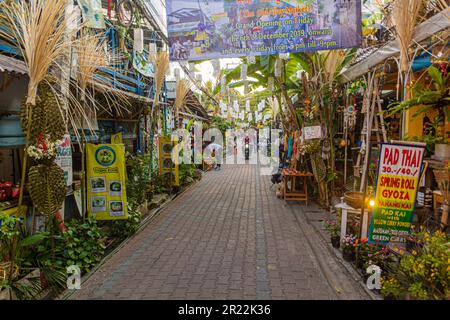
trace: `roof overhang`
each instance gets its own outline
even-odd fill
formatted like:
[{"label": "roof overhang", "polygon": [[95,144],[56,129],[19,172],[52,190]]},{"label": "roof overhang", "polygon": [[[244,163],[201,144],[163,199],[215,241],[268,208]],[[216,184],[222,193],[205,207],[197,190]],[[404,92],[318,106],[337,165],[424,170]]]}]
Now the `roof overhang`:
[{"label": "roof overhang", "polygon": [[[387,59],[394,56],[398,56],[400,53],[400,47],[397,39],[396,39],[389,42],[384,46],[375,51],[362,61],[344,70],[341,74],[343,83],[351,81],[363,75],[372,68],[380,64]],[[450,27],[450,7],[449,7],[417,26],[415,30],[413,38],[415,42],[421,42],[429,38],[438,32],[442,31]]]}]

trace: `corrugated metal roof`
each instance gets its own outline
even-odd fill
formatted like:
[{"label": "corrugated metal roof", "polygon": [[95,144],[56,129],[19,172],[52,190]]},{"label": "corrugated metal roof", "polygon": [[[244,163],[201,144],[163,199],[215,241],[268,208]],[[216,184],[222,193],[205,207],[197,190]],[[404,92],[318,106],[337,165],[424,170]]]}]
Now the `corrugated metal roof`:
[{"label": "corrugated metal roof", "polygon": [[24,62],[20,60],[8,56],[2,55],[0,53],[0,72],[5,72],[16,73],[24,75],[27,74],[27,69]]}]

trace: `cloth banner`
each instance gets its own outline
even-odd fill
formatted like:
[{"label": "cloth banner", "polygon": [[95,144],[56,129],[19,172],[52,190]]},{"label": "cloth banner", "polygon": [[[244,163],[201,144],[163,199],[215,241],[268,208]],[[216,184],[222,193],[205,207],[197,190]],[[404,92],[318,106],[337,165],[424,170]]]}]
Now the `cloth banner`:
[{"label": "cloth banner", "polygon": [[81,9],[82,14],[84,22],[86,27],[98,29],[105,29],[106,27],[104,17],[102,13],[102,5],[101,0],[78,0],[78,3]]},{"label": "cloth banner", "polygon": [[128,219],[128,214],[126,190],[125,150],[124,144],[101,144],[97,145],[91,144],[87,144],[87,187],[88,215],[94,217],[98,220],[109,220]]},{"label": "cloth banner", "polygon": [[329,50],[361,46],[361,0],[337,0],[333,1],[319,0],[250,1],[236,0],[195,1],[190,0],[166,0],[170,57],[171,61],[190,60],[200,60],[261,55],[267,55],[291,52]]}]

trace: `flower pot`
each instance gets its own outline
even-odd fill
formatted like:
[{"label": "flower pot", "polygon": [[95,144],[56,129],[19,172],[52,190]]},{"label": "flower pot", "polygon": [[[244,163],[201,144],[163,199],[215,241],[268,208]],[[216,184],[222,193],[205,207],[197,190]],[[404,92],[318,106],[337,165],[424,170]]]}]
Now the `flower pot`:
[{"label": "flower pot", "polygon": [[349,251],[345,250],[342,253],[343,259],[348,262],[353,262],[355,259],[355,253],[353,251]]},{"label": "flower pot", "polygon": [[340,246],[340,237],[338,236],[333,236],[335,237],[331,237],[331,241],[333,248],[337,248],[337,250]]}]

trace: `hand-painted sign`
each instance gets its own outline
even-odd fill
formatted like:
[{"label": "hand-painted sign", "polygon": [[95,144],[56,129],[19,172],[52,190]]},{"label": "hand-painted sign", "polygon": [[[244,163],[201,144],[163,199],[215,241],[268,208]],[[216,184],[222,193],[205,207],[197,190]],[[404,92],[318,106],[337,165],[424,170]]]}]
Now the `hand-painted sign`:
[{"label": "hand-painted sign", "polygon": [[419,179],[421,172],[425,147],[416,145],[394,144],[382,144],[381,149],[378,168],[375,202],[371,222],[368,242],[386,244],[389,242],[405,242],[404,236],[409,234],[414,211]]},{"label": "hand-painted sign", "polygon": [[62,143],[57,148],[57,154],[55,160],[56,164],[57,164],[63,169],[65,178],[66,186],[70,186],[73,182],[72,161],[72,156],[71,141],[70,134],[65,134]]},{"label": "hand-painted sign", "polygon": [[292,52],[326,50],[361,46],[361,0],[212,0],[208,1],[186,0],[167,0],[167,19],[171,60],[199,60],[229,57],[263,55]]},{"label": "hand-painted sign", "polygon": [[101,144],[97,145],[91,144],[87,144],[87,184],[88,214],[93,216],[98,220],[105,220],[128,219],[126,191],[125,184],[126,178],[125,163],[124,144]]},{"label": "hand-painted sign", "polygon": [[311,126],[307,127],[304,127],[303,129],[304,139],[306,140],[315,139],[319,139],[322,137],[321,130],[321,126]]}]

